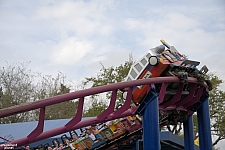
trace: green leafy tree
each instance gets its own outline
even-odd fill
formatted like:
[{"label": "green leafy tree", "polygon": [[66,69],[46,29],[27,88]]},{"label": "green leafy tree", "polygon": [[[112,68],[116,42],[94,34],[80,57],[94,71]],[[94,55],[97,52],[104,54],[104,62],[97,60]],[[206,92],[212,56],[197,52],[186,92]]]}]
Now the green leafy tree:
[{"label": "green leafy tree", "polygon": [[[91,84],[91,87],[94,87],[104,85],[121,82],[124,81],[124,80],[128,73],[132,64],[133,64],[132,58],[130,55],[130,59],[129,61],[125,61],[125,63],[118,66],[119,67],[114,67],[112,66],[108,68],[105,68],[104,65],[100,64],[102,65],[102,69],[100,71],[98,75],[97,73],[97,77],[89,77],[84,79],[86,80],[82,83],[85,85]],[[122,96],[122,92],[120,91],[119,90],[117,96],[119,103],[123,103],[124,101],[123,97]],[[109,99],[111,94],[111,92],[110,92],[106,94],[106,98]]]},{"label": "green leafy tree", "polygon": [[208,78],[211,80],[213,87],[209,94],[210,94],[209,102],[210,106],[210,110],[211,126],[212,136],[213,134],[216,138],[216,139],[213,143],[213,145],[215,145],[220,141],[225,139],[225,101],[225,93],[224,91],[220,89],[221,85],[223,82],[220,78],[213,74],[209,74]]},{"label": "green leafy tree", "polygon": [[[66,83],[66,78],[62,73],[58,73],[56,77],[52,77],[51,75],[46,76],[42,76],[41,80],[38,84],[36,92],[36,95],[37,99],[42,99],[59,95],[69,93],[71,88],[69,84]],[[78,103],[74,101],[68,101],[64,102],[52,105],[46,107],[45,114],[45,120],[50,120],[59,119],[70,118],[74,116],[75,116],[77,108]],[[38,114],[40,110],[36,110],[36,114]]]},{"label": "green leafy tree", "polygon": [[[94,87],[98,86],[121,82],[126,80],[123,79],[125,79],[129,71],[131,66],[133,63],[133,58],[131,54],[130,53],[129,60],[127,61],[125,61],[125,63],[120,65],[116,67],[111,66],[111,67],[106,68],[102,63],[101,65],[102,67],[100,71],[97,75],[97,77],[88,77],[83,81],[83,85],[85,86],[90,85],[88,86]],[[109,100],[111,96],[111,92],[107,92],[106,94],[106,98],[104,99],[99,95],[95,95],[90,97],[89,104],[90,104],[84,112],[83,116],[86,117],[92,116],[96,116],[100,114],[102,112],[108,107],[107,102],[109,102]],[[122,98],[122,93],[123,92],[119,91],[117,93],[117,105],[123,103],[124,101],[123,96]]]},{"label": "green leafy tree", "polygon": [[103,112],[107,107],[107,106],[106,102],[102,99],[100,97],[100,99],[96,97],[94,97],[90,99],[89,102],[90,106],[86,109],[88,110],[84,110],[83,117],[90,117],[97,116]]},{"label": "green leafy tree", "polygon": [[[7,66],[3,67],[0,68],[0,87],[1,85],[0,92],[0,108],[4,108],[12,106],[21,104],[22,103],[31,102],[35,94],[35,86],[33,85],[34,77],[31,73],[31,71],[26,68],[28,64],[8,64]],[[17,115],[12,115],[8,117],[1,118],[0,123],[12,123],[26,121],[30,121],[33,115],[29,112],[24,112],[26,113],[15,114]]]},{"label": "green leafy tree", "polygon": [[[20,63],[18,64],[8,64],[5,66],[0,68],[0,109],[21,104],[22,103],[33,102],[33,101],[58,95],[70,92],[69,84],[65,82],[65,77],[62,73],[58,73],[57,77],[47,76],[43,76],[39,73],[33,73],[27,68],[29,63]],[[46,107],[46,116],[45,114],[46,119],[52,119],[67,118],[71,117],[75,115],[77,106],[77,102],[69,101],[54,105]],[[36,110],[9,116],[0,119],[0,123],[11,123],[29,121],[37,120],[38,118],[37,114],[40,110]]]}]

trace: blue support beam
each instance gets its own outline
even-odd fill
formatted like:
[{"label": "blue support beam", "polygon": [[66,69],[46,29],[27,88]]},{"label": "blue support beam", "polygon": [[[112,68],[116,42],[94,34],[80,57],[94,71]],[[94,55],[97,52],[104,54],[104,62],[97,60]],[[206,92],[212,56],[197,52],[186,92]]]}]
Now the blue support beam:
[{"label": "blue support beam", "polygon": [[211,135],[210,120],[209,107],[209,103],[208,99],[209,97],[208,92],[206,92],[202,95],[206,97],[206,99],[202,104],[197,111],[198,125],[199,138],[200,150],[212,150],[212,139]]},{"label": "blue support beam", "polygon": [[183,123],[184,131],[184,140],[185,150],[194,150],[194,131],[193,126],[194,128],[193,123],[193,116],[191,116],[193,115],[189,116],[185,122]]},{"label": "blue support beam", "polygon": [[[142,115],[143,117],[143,133],[144,149],[147,150],[160,150],[160,146],[159,127],[159,121],[158,102],[158,97],[155,91],[155,89],[151,89],[143,101],[145,105],[145,108],[143,109],[139,109],[142,111],[137,113]],[[142,106],[142,104],[139,105]]]}]

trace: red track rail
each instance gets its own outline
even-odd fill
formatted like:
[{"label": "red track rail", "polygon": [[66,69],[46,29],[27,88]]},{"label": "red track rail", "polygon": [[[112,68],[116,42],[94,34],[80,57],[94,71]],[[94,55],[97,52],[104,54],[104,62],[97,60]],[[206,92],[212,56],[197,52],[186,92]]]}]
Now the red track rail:
[{"label": "red track rail", "polygon": [[[185,100],[179,101],[182,90],[178,90],[176,95],[168,103],[162,104],[166,89],[168,83],[175,82],[180,82],[179,78],[175,77],[156,77],[158,78],[153,78],[131,81],[123,82],[107,85],[92,88],[73,92],[53,97],[19,105],[10,107],[8,108],[0,109],[0,118],[6,117],[11,115],[29,111],[36,109],[40,109],[38,125],[30,134],[23,138],[11,141],[12,144],[17,144],[17,148],[18,147],[41,140],[54,136],[90,125],[104,122],[118,118],[120,118],[134,114],[137,108],[138,107],[130,109],[130,105],[132,94],[132,87],[140,85],[150,85],[158,83],[162,83],[161,89],[159,93],[159,98],[161,98],[159,102],[159,109],[176,109],[182,107],[182,109],[185,109],[199,101],[200,97],[205,89],[207,88],[207,84],[199,85],[199,84],[196,78],[188,77],[188,83],[192,83],[193,88],[200,86],[196,95],[193,94],[195,90],[191,90],[188,97]],[[43,132],[44,125],[45,107],[51,105],[67,101],[73,100],[75,99],[79,99],[78,107],[77,112],[73,118],[67,123],[64,126]],[[102,93],[112,91],[111,99],[109,107],[106,110],[96,117],[88,120],[81,121],[85,97],[96,94]],[[114,111],[116,99],[117,91],[121,89],[128,89],[127,96],[124,105],[116,111]],[[4,148],[5,147],[0,147],[0,150]]]}]

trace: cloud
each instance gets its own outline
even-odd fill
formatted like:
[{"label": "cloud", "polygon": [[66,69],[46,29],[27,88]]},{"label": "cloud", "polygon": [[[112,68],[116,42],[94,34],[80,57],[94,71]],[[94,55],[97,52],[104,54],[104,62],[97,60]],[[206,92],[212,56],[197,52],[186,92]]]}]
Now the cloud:
[{"label": "cloud", "polygon": [[42,21],[53,22],[52,27],[58,29],[56,28],[60,29],[60,32],[74,32],[76,35],[81,36],[89,36],[93,34],[97,34],[96,33],[97,30],[99,34],[105,35],[110,34],[112,31],[112,27],[110,24],[110,20],[105,16],[106,10],[111,8],[110,7],[111,2],[109,0],[108,2],[92,1],[87,2],[81,1],[61,1],[52,5],[46,5],[39,7],[35,10],[35,20]]},{"label": "cloud", "polygon": [[93,46],[92,46],[90,41],[81,40],[75,37],[69,37],[71,38],[67,38],[61,41],[56,45],[54,47],[52,51],[52,55],[50,59],[51,59],[52,63],[58,64],[65,65],[75,64],[83,59],[89,52],[93,51]]},{"label": "cloud", "polygon": [[[150,17],[149,20],[147,20],[136,18],[128,18],[124,21],[127,26],[129,31],[132,32],[137,31],[142,33],[141,36],[143,37],[136,37],[136,42],[140,45],[144,47],[156,45],[159,45],[159,39],[164,39],[170,43],[170,45],[174,45],[180,52],[187,55],[191,58],[198,59],[204,59],[207,57],[220,53],[225,53],[221,50],[225,45],[223,41],[225,35],[225,31],[223,28],[224,22],[218,23],[219,27],[216,31],[208,30],[204,28],[205,24],[198,19],[198,17],[194,17],[188,16],[184,14],[176,12],[169,12],[163,16],[158,10],[156,15],[161,18],[153,21]],[[207,28],[213,29],[216,26],[212,26]]]},{"label": "cloud", "polygon": [[[191,2],[185,3],[172,1],[166,5],[162,2],[140,2],[140,3],[124,1],[103,1],[99,0],[87,1],[73,1],[67,0],[65,1],[34,1],[25,5],[22,3],[5,2],[1,5],[0,18],[1,31],[0,42],[2,49],[10,49],[11,56],[8,52],[2,60],[31,61],[34,65],[36,69],[44,70],[48,73],[59,71],[64,72],[73,78],[80,78],[75,71],[85,68],[79,75],[82,77],[96,73],[100,68],[100,62],[107,66],[116,66],[128,59],[129,52],[133,51],[134,59],[136,60],[144,55],[150,48],[155,47],[161,44],[159,40],[164,39],[177,48],[182,53],[188,55],[190,59],[203,61],[213,56],[222,56],[224,45],[223,39],[225,38],[225,19],[223,18],[224,6],[219,2],[210,1],[202,2]],[[209,65],[213,66],[213,62]]]},{"label": "cloud", "polygon": [[[125,20],[125,24],[129,27],[127,28],[134,30],[132,29],[138,30],[142,29],[147,29],[147,31],[159,31],[159,32],[166,29],[172,29],[172,30],[176,29],[176,31],[187,31],[191,30],[200,26],[200,22],[197,20],[193,18],[187,16],[181,13],[175,12],[169,12],[164,15],[161,15],[165,12],[158,12],[157,10],[157,13],[152,13],[156,16],[152,17],[150,16],[147,20],[142,18],[141,19],[137,18],[128,18]],[[142,33],[148,33],[146,30]],[[156,17],[161,18],[159,19],[155,19]],[[158,30],[159,29],[161,30]]]}]

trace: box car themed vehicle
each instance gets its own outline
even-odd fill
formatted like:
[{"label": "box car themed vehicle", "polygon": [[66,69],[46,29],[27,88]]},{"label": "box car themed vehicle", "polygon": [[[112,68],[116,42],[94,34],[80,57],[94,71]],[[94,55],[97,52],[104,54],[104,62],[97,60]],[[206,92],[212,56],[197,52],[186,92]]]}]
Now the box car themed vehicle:
[{"label": "box car themed vehicle", "polygon": [[[211,89],[211,85],[209,81],[204,79],[204,74],[208,72],[208,68],[204,65],[200,70],[196,69],[200,62],[188,60],[184,55],[182,55],[176,50],[174,46],[170,46],[168,43],[161,39],[163,45],[150,49],[143,57],[132,65],[126,79],[127,81],[158,77],[172,76],[176,76],[181,79],[181,83],[168,83],[165,94],[164,99],[160,101],[159,105],[161,105],[164,107],[169,107],[164,105],[166,103],[174,97],[179,88],[183,88],[181,99],[182,100],[187,97],[191,88],[191,84],[187,83],[187,77],[194,77],[198,79],[199,83],[203,83],[204,81],[209,85],[209,90]],[[177,109],[172,110],[160,110],[159,122],[162,125],[166,123],[169,124],[175,124],[179,121],[181,122],[187,119],[188,114],[187,110]],[[135,104],[139,105],[149,91],[150,89],[148,85],[141,85],[139,86],[133,87],[132,95],[132,99]],[[159,93],[161,88],[162,84],[155,84],[155,88],[157,93]],[[124,91],[124,98],[126,94]],[[184,86],[180,84],[184,84]]]},{"label": "box car themed vehicle", "polygon": [[[160,41],[164,44],[154,48],[150,49],[140,60],[136,62],[132,65],[130,70],[126,79],[127,81],[134,80],[150,78],[166,76],[178,76],[181,80],[182,82],[186,82],[188,76],[192,76],[197,77],[200,81],[204,80],[203,77],[202,73],[206,73],[208,69],[205,65],[200,71],[197,71],[196,65],[197,67],[200,63],[200,62],[188,60],[185,56],[181,55],[175,48],[175,47],[168,44],[163,40]],[[148,86],[146,85],[140,85],[142,86],[138,86],[134,87],[132,96],[132,100],[136,103],[140,103],[140,102],[146,94],[148,91]],[[178,88],[177,84],[172,84],[174,89]]]}]

